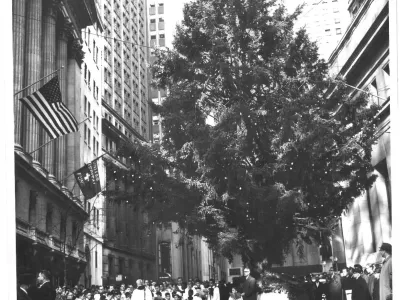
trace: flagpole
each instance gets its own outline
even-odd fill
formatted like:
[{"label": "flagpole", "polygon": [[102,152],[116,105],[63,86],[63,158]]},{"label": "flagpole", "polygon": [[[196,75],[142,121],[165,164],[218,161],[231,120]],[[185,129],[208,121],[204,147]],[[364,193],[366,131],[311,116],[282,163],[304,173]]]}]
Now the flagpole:
[{"label": "flagpole", "polygon": [[[50,140],[44,144],[43,144],[36,149],[30,152],[29,155],[30,155],[35,152],[39,150],[43,147],[50,143],[51,142],[59,138],[60,136],[58,137]],[[76,125],[78,126],[80,125],[87,120],[91,118],[91,116],[89,116],[89,117],[85,119]]]},{"label": "flagpole", "polygon": [[55,73],[59,72],[60,70],[64,68],[64,66],[61,66],[60,68],[55,71],[51,73],[46,75],[33,83],[25,87],[14,94],[14,96],[15,96],[32,86],[44,79],[54,74]]},{"label": "flagpole", "polygon": [[[388,100],[386,99],[381,97],[373,94],[371,93],[356,87],[348,84],[344,82],[339,81],[339,83],[341,83],[349,87],[362,92],[371,95],[369,96],[377,97],[377,98],[382,100],[384,101]],[[338,82],[337,80],[336,82]]]}]

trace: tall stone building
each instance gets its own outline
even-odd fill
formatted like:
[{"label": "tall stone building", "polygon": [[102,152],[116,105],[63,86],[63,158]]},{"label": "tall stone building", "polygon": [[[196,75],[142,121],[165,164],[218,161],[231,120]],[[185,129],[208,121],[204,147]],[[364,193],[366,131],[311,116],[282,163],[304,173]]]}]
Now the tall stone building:
[{"label": "tall stone building", "polygon": [[391,126],[390,115],[391,91],[391,82],[395,81],[392,77],[398,74],[391,75],[391,64],[389,52],[389,39],[389,0],[350,0],[348,4],[348,12],[351,16],[350,25],[328,59],[331,75],[335,77],[342,77],[352,88],[349,97],[354,98],[363,90],[369,93],[370,102],[380,105],[380,111],[376,117],[379,121],[376,131],[376,143],[372,145],[372,157],[371,162],[374,168],[373,174],[378,177],[372,187],[361,196],[342,214],[337,231],[332,236],[330,242],[330,255],[323,260],[319,255],[320,250],[313,245],[307,245],[305,259],[300,259],[293,248],[284,265],[287,272],[296,273],[305,273],[312,266],[316,269],[320,265],[319,271],[328,271],[329,267],[353,266],[355,264],[378,263],[382,261],[379,251],[380,245],[384,242],[392,242],[392,219],[391,146],[390,131]]},{"label": "tall stone building", "polygon": [[[82,32],[83,42],[83,50],[86,54],[81,69],[81,92],[80,96],[82,109],[86,120],[82,126],[81,131],[80,152],[84,163],[89,163],[96,159],[98,163],[99,174],[102,188],[106,187],[105,186],[104,162],[101,158],[103,153],[101,145],[102,137],[102,104],[103,78],[102,74],[104,41],[103,35],[104,29],[102,18],[99,18],[97,23],[92,26],[85,27]],[[102,279],[103,271],[102,269],[104,220],[104,195],[101,193],[92,198],[84,201],[84,207],[89,217],[84,226],[84,241],[87,264],[80,281],[85,287],[93,285],[102,285]],[[96,1],[96,11],[101,12],[101,1]]]},{"label": "tall stone building", "polygon": [[304,27],[309,35],[311,40],[317,42],[321,57],[327,60],[334,49],[341,39],[349,24],[350,20],[350,15],[347,10],[348,0],[285,0],[284,2],[287,6],[290,12],[297,6],[304,3],[302,14],[300,14],[295,24],[295,30],[297,30]]},{"label": "tall stone building", "polygon": [[371,163],[374,167],[374,173],[377,177],[373,186],[354,202],[347,212],[342,215],[343,234],[342,239],[337,239],[337,243],[333,243],[333,250],[343,248],[345,261],[349,265],[361,263],[380,261],[379,248],[382,242],[391,242],[392,238],[391,156],[390,119],[391,87],[391,63],[389,54],[392,50],[389,46],[389,0],[353,0],[348,2],[348,9],[351,14],[351,24],[329,59],[332,75],[343,77],[348,84],[355,87],[349,97],[355,97],[361,92],[357,88],[369,92],[371,103],[376,103],[381,107],[377,116],[379,123],[376,130],[376,143],[371,146],[373,150]]},{"label": "tall stone building", "polygon": [[[83,200],[71,174],[84,163],[80,153],[82,130],[51,141],[49,137],[30,112],[22,104],[18,99],[37,90],[58,73],[63,101],[79,122],[83,120],[84,116],[80,103],[81,71],[83,56],[81,30],[87,26],[97,23],[98,19],[94,0],[75,1],[35,0],[13,0],[13,36],[14,70],[15,170],[17,253],[17,268],[18,278],[21,282],[34,283],[38,271],[42,269],[50,269],[54,284],[75,284],[86,266],[86,259],[83,240],[83,228],[88,216],[84,208]],[[49,141],[45,147],[38,148]]]},{"label": "tall stone building", "polygon": [[[117,177],[118,173],[128,170],[131,165],[130,157],[120,157],[115,155],[125,142],[138,140],[146,142],[151,140],[151,111],[148,102],[148,62],[149,58],[146,8],[147,4],[145,0],[103,0],[101,11],[104,22],[104,45],[102,63],[103,78],[102,105],[102,145],[107,191],[128,190],[130,185],[125,178]],[[104,205],[104,214],[105,222],[103,252],[103,285],[125,282],[131,283],[139,277],[151,279],[155,277],[155,231],[147,227],[148,217],[142,209],[130,204],[124,199],[112,197],[108,193]]]}]

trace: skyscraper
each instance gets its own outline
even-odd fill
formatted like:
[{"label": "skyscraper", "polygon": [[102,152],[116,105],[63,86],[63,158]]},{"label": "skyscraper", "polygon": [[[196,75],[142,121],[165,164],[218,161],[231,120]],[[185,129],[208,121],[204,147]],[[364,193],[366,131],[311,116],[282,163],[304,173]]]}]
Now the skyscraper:
[{"label": "skyscraper", "polygon": [[348,4],[346,0],[285,0],[284,2],[290,12],[292,12],[296,6],[304,3],[305,5],[301,14],[295,24],[295,31],[303,27],[306,29],[312,41],[316,41],[319,47],[320,56],[326,60],[327,60],[334,49],[341,39],[349,24],[350,20],[350,15],[347,9]]},{"label": "skyscraper", "polygon": [[[104,21],[104,45],[102,63],[104,86],[102,98],[102,148],[104,155],[106,180],[113,181],[112,188],[116,190],[121,188],[126,182],[121,178],[113,177],[117,170],[128,170],[131,164],[129,158],[116,156],[116,152],[127,141],[151,141],[151,112],[148,103],[148,61],[149,53],[147,27],[146,0],[102,0],[102,13]],[[124,201],[113,201],[108,195],[104,207],[105,221],[103,255],[103,284],[113,284],[117,282],[131,282],[139,277],[152,278],[154,273],[155,265],[155,244],[151,241],[156,237],[149,232],[144,232],[141,225],[147,222],[147,216],[143,212]]]}]

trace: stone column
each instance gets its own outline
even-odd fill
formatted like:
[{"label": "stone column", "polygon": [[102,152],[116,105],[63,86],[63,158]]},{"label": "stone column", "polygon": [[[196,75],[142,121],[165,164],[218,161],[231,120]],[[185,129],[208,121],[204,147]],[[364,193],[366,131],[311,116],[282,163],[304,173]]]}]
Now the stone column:
[{"label": "stone column", "polygon": [[[24,78],[24,67],[25,45],[25,37],[26,15],[26,0],[13,0],[12,13],[13,11],[13,41],[14,71],[14,94],[19,91],[23,88]],[[22,104],[19,100],[19,98],[24,95],[21,93],[14,97],[14,125],[15,123],[14,132],[14,141],[16,150],[22,151],[21,131],[22,119]]]},{"label": "stone column", "polygon": [[[78,121],[79,122],[83,121],[83,116],[81,114],[80,104],[81,94],[81,69],[80,69],[84,56],[81,43],[77,40],[70,41],[68,49],[67,88],[67,98],[65,102],[68,108]],[[66,172],[68,175],[80,168],[84,161],[80,159],[81,154],[80,151],[80,132],[69,133],[66,137]],[[79,187],[75,184],[75,180],[74,176],[70,176],[65,184],[74,194],[79,196]],[[81,132],[84,126],[82,125],[78,128]],[[75,186],[74,190],[72,191],[72,186]]]},{"label": "stone column", "polygon": [[[26,15],[26,29],[25,36],[26,40],[25,57],[25,77],[24,84],[27,86],[39,80],[41,75],[42,69],[41,64],[42,20],[42,0],[27,0]],[[39,124],[32,114],[24,107],[23,110],[23,115],[24,123],[22,128],[23,142],[23,147],[26,152],[30,152],[37,149],[39,146]],[[40,81],[25,92],[29,94],[36,90],[40,87]],[[38,166],[38,150],[32,154],[34,163]]]},{"label": "stone column", "polygon": [[[45,75],[50,74],[55,71],[56,67],[56,26],[57,6],[57,2],[54,0],[47,0],[45,4],[43,15],[43,49],[42,53],[43,69],[43,74]],[[54,181],[54,175],[55,173],[53,159],[54,161],[54,146],[56,141],[51,142],[41,149],[40,154],[41,161],[43,166],[49,173],[48,178]],[[50,140],[50,138],[43,128],[41,128],[40,137],[40,144],[44,144]],[[47,83],[54,76],[50,76],[45,78],[43,84]]]},{"label": "stone column", "polygon": [[[62,20],[58,29],[57,38],[57,68],[61,68],[63,66],[59,73],[60,88],[63,102],[66,103],[66,99],[67,95],[66,93],[67,75],[67,48],[69,32],[69,28],[66,23]],[[55,159],[55,174],[57,179],[63,184],[62,180],[66,176],[65,167],[65,156],[66,152],[65,141],[65,136],[62,136],[56,140]]]}]

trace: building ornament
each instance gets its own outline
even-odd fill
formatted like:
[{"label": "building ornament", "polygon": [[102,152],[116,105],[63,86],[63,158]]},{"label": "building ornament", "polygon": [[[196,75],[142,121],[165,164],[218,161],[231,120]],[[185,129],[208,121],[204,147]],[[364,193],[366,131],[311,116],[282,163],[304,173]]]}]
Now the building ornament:
[{"label": "building ornament", "polygon": [[85,56],[85,52],[83,50],[83,46],[80,41],[79,39],[74,39],[70,41],[68,50],[69,58],[72,58],[76,60],[80,68]]}]

